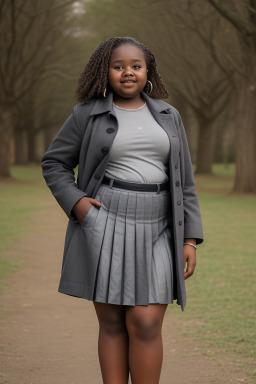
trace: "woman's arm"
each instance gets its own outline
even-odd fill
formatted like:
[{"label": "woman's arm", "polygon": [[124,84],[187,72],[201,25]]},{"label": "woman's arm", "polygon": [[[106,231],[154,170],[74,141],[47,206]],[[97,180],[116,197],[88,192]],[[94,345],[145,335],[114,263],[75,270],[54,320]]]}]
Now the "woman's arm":
[{"label": "woman's arm", "polygon": [[80,125],[78,116],[77,105],[72,110],[72,112],[61,128],[47,151],[43,156],[41,162],[43,176],[54,197],[70,219],[74,221],[74,216],[72,210],[73,206],[83,197],[88,195],[78,188],[75,179],[74,168],[78,165],[79,159],[80,149],[83,137],[83,131]]},{"label": "woman's arm", "polygon": [[[200,244],[204,241],[201,215],[199,205],[196,189],[192,164],[188,143],[185,131],[181,117],[178,111],[174,109],[176,113],[176,120],[177,122],[181,148],[180,152],[181,164],[181,171],[183,195],[184,217],[184,243]],[[196,267],[196,250],[193,246],[185,244],[187,245],[183,245],[183,255],[184,275],[184,279],[186,279],[193,275]]]},{"label": "woman's arm", "polygon": [[189,239],[195,239],[197,245],[204,241],[203,234],[202,222],[199,204],[197,195],[193,169],[191,159],[190,152],[186,135],[182,120],[179,112],[175,109],[177,117],[181,146],[181,162],[182,160],[181,169],[181,174],[183,181],[182,183],[183,187],[183,194],[184,216],[184,238]]},{"label": "woman's arm", "polygon": [[[183,247],[183,255],[184,275],[184,279],[186,279],[193,275],[196,265],[196,249],[192,246],[188,244],[185,244]],[[189,238],[185,238],[184,241],[184,243],[188,243],[196,245],[196,239]],[[185,270],[186,264],[187,262],[187,267]]]}]

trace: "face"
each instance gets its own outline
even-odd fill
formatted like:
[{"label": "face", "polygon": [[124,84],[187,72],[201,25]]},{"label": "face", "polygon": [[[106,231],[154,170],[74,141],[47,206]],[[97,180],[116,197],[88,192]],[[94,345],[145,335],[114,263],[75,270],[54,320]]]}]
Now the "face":
[{"label": "face", "polygon": [[140,93],[144,88],[146,84],[147,80],[147,70],[146,63],[143,51],[137,47],[133,45],[129,44],[124,44],[114,49],[111,56],[110,60],[108,78],[109,83],[114,93],[114,99],[127,99],[134,100],[140,98]]}]

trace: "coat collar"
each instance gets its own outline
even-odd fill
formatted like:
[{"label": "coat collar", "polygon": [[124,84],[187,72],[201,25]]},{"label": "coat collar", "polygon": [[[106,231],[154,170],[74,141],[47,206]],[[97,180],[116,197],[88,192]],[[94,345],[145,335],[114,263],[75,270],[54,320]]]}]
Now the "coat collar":
[{"label": "coat collar", "polygon": [[[110,91],[107,96],[106,98],[100,98],[96,99],[95,103],[90,113],[90,115],[96,115],[108,112],[114,115],[115,115],[113,108],[113,93],[114,92]],[[161,100],[157,100],[150,97],[144,92],[142,92],[142,96],[145,100],[150,110],[157,113],[161,113],[161,112],[169,110],[171,106],[167,103]]]}]

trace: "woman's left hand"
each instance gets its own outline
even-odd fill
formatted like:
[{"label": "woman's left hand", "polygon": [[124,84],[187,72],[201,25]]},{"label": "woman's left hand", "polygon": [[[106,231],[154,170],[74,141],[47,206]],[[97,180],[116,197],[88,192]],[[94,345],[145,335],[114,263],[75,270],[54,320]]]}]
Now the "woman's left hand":
[{"label": "woman's left hand", "polygon": [[[184,271],[184,279],[186,279],[193,275],[196,265],[196,249],[190,245],[183,245],[183,253]],[[186,261],[188,264],[186,270],[185,269]]]}]

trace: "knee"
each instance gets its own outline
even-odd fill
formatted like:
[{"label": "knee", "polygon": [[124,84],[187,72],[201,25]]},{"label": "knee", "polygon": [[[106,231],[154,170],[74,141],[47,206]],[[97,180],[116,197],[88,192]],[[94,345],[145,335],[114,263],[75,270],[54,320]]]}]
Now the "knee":
[{"label": "knee", "polygon": [[100,331],[111,336],[114,335],[119,334],[122,332],[127,332],[126,328],[125,315],[125,309],[121,306],[103,303],[95,302],[94,301],[94,305],[96,312],[98,318]]},{"label": "knee", "polygon": [[151,318],[153,319],[137,317],[136,316],[131,319],[129,319],[129,323],[127,324],[127,328],[129,335],[129,337],[134,338],[142,340],[140,341],[148,342],[152,341],[158,338],[161,333],[161,324],[158,319]]},{"label": "knee", "polygon": [[99,324],[100,324],[100,330],[105,332],[107,334],[112,336],[117,335],[121,333],[126,331],[126,327],[125,320],[121,318],[112,316],[108,316],[110,317],[106,317],[102,318]]}]

